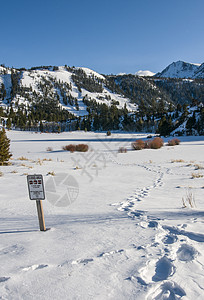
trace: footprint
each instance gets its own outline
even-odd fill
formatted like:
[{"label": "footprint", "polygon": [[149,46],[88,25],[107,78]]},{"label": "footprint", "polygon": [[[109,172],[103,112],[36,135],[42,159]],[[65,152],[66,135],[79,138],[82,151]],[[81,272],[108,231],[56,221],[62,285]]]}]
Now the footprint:
[{"label": "footprint", "polygon": [[112,255],[118,253],[124,252],[124,250],[123,249],[119,249],[121,250],[117,250],[108,252],[103,252],[99,255],[98,256],[98,257],[102,257]]},{"label": "footprint", "polygon": [[48,265],[42,264],[38,265],[34,265],[21,269],[24,271],[28,271],[32,270],[32,271],[45,268],[49,266]]},{"label": "footprint", "polygon": [[168,277],[173,275],[175,271],[175,267],[174,266],[169,259],[165,256],[161,258],[156,264],[155,274],[152,278],[153,281],[157,282],[162,280],[166,280]]},{"label": "footprint", "polygon": [[150,221],[148,225],[148,227],[153,228],[158,228],[158,222],[154,221]]},{"label": "footprint", "polygon": [[0,251],[0,255],[9,254],[7,253],[11,254],[15,253],[16,254],[21,254],[24,250],[23,246],[20,246],[16,244],[13,245],[5,248]]},{"label": "footprint", "polygon": [[175,243],[178,239],[176,235],[170,234],[171,235],[167,235],[163,238],[162,242],[165,244],[171,244]]},{"label": "footprint", "polygon": [[88,263],[93,261],[93,259],[91,258],[89,259],[83,259],[71,262],[73,263],[71,264],[81,264],[85,265],[88,264]]},{"label": "footprint", "polygon": [[3,282],[4,282],[10,279],[10,277],[0,277],[0,283]]},{"label": "footprint", "polygon": [[187,244],[182,244],[184,245],[181,245],[177,252],[177,256],[180,261],[184,261],[189,262],[195,259],[195,258],[198,254],[197,250],[193,247]]},{"label": "footprint", "polygon": [[165,300],[176,300],[186,295],[185,291],[176,283],[175,282],[167,281],[162,284],[152,293],[147,297],[147,300]]},{"label": "footprint", "polygon": [[153,260],[148,261],[145,267],[143,268],[139,271],[140,275],[139,277],[147,284],[149,284],[152,280],[152,278],[155,272],[155,268],[156,260],[152,259]]}]

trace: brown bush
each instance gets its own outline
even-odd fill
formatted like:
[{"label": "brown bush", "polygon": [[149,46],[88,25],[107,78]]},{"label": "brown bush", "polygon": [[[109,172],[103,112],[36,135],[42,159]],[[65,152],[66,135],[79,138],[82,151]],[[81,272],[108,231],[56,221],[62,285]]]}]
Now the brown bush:
[{"label": "brown bush", "polygon": [[158,137],[155,137],[152,141],[151,140],[149,145],[151,149],[158,149],[162,147],[164,143],[162,138]]},{"label": "brown bush", "polygon": [[72,152],[72,153],[76,151],[76,145],[70,144],[62,147],[63,150]]},{"label": "brown bush", "polygon": [[151,148],[151,144],[152,140],[147,140],[149,141],[145,141],[145,149],[150,149]]},{"label": "brown bush", "polygon": [[180,144],[180,140],[176,138],[173,139],[168,141],[167,146],[172,146],[179,145]]},{"label": "brown bush", "polygon": [[132,148],[135,150],[141,150],[145,148],[145,142],[142,140],[136,140],[136,141],[132,143]]},{"label": "brown bush", "polygon": [[80,144],[76,145],[76,151],[81,152],[87,152],[89,147],[88,146],[87,144]]}]

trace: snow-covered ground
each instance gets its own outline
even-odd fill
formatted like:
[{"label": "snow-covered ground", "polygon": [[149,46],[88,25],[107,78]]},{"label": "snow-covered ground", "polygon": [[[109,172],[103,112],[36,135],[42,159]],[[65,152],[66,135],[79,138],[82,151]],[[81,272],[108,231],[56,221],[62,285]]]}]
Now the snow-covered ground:
[{"label": "snow-covered ground", "polygon": [[[204,299],[204,203],[203,199],[204,185],[204,137],[181,137],[181,145],[173,147],[164,147],[160,149],[135,151],[131,150],[131,142],[138,138],[147,137],[143,134],[115,133],[108,138],[105,133],[72,132],[57,134],[43,134],[27,132],[10,131],[6,133],[11,140],[11,150],[13,154],[12,165],[0,169],[3,174],[0,178],[1,199],[0,248],[0,299],[102,299],[136,299],[140,300],[161,299]],[[45,232],[39,231],[35,201],[29,201],[26,174],[43,174],[47,196],[43,204],[46,227],[50,229]],[[78,195],[71,204],[64,202],[64,207],[53,205],[50,196],[50,180],[57,181],[62,175],[71,177]],[[70,144],[88,143],[90,150],[86,153],[70,153],[62,150],[62,146]],[[117,153],[120,146],[127,147],[127,153]],[[192,200],[192,207],[188,204],[187,197]],[[63,187],[57,186],[59,195]],[[182,198],[187,207],[183,208]],[[47,151],[47,147],[52,147],[52,151]],[[54,172],[55,176],[47,174]]]}]

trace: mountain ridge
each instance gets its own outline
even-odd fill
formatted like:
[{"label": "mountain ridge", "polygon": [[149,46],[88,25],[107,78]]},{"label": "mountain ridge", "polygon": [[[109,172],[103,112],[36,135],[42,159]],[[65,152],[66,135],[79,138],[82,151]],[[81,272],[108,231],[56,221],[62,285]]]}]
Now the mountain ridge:
[{"label": "mountain ridge", "polygon": [[161,77],[168,78],[187,78],[185,79],[191,78],[193,79],[204,78],[204,64],[200,64],[190,63],[182,61],[179,60],[179,61],[174,62],[167,66],[163,71],[159,72],[154,75],[156,77],[163,78]]}]

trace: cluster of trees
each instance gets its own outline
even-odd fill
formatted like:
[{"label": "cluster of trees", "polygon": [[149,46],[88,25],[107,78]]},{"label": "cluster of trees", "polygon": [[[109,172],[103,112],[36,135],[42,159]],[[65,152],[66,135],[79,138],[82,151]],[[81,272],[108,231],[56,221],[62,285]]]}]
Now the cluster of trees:
[{"label": "cluster of trees", "polygon": [[184,103],[191,104],[193,99],[195,99],[200,102],[204,103],[204,79],[197,79],[191,80],[171,78],[142,77],[129,74],[129,75],[106,76],[107,80],[105,84],[110,90],[117,93],[122,94],[131,99],[133,103],[140,104],[140,101],[144,101],[146,105],[151,105],[152,101],[161,98],[166,102],[174,104],[186,104]]},{"label": "cluster of trees", "polygon": [[8,163],[9,160],[12,155],[10,152],[10,140],[7,138],[6,133],[4,128],[0,130],[0,165],[4,165]]},{"label": "cluster of trees", "polygon": [[141,101],[147,106],[151,105],[152,102],[157,100],[158,99],[162,98],[164,102],[168,102],[168,103],[172,102],[169,96],[165,91],[161,90],[155,86],[154,82],[153,82],[148,78],[146,78],[129,74],[130,75],[110,76],[106,76],[107,82],[106,81],[106,86],[112,91],[121,94],[130,99],[131,99],[132,103],[140,104]]},{"label": "cluster of trees", "polygon": [[5,85],[2,83],[0,86],[0,100],[4,100],[6,97],[6,92]]},{"label": "cluster of trees", "polygon": [[150,81],[153,81],[155,85],[159,88],[159,90],[163,91],[168,94],[171,101],[175,103],[186,104],[191,104],[191,102],[195,99],[200,102],[204,103],[204,79],[198,79],[190,80],[171,78],[160,79],[156,78],[158,79],[150,79]]},{"label": "cluster of trees", "polygon": [[80,93],[82,88],[83,88],[90,92],[102,93],[103,91],[103,80],[93,75],[91,76],[87,76],[83,69],[76,69],[74,68],[73,70],[72,79],[76,85]]},{"label": "cluster of trees", "polygon": [[[8,128],[14,127],[22,129],[35,130],[57,131],[71,129],[104,130],[116,130],[120,129],[124,130],[145,131],[156,131],[162,135],[167,135],[186,120],[186,134],[193,134],[195,131],[203,135],[204,114],[203,107],[198,105],[200,102],[204,102],[204,80],[201,79],[192,81],[179,79],[167,79],[147,77],[146,78],[133,75],[109,76],[104,80],[93,75],[87,76],[83,69],[64,66],[68,71],[72,73],[72,79],[78,88],[80,94],[83,88],[90,92],[98,93],[97,98],[101,100],[105,99],[109,101],[109,105],[99,103],[85,95],[83,101],[87,108],[88,115],[84,117],[76,117],[63,108],[58,104],[70,105],[79,110],[78,99],[72,96],[72,84],[63,82],[53,77],[48,74],[44,76],[40,75],[40,79],[38,82],[38,93],[30,87],[24,87],[19,84],[23,70],[18,70],[10,69],[12,86],[10,94],[6,96],[6,90],[4,84],[0,84],[0,100],[7,99],[9,106],[5,112],[0,106],[0,117]],[[113,92],[125,96],[138,105],[138,111],[134,113],[128,112],[126,105],[121,109],[116,106],[120,103],[110,98],[110,95],[102,94],[104,85]],[[188,102],[197,107],[193,114],[189,116],[189,112],[187,106]],[[32,68],[33,73],[36,69],[40,69],[58,70],[58,67],[41,67]],[[27,100],[21,105],[21,97]]]},{"label": "cluster of trees", "polygon": [[[1,118],[3,123],[8,129],[12,128],[18,128],[24,130],[38,130],[40,123],[45,122],[50,123],[52,128],[56,128],[58,124],[69,123],[76,120],[76,117],[68,112],[68,111],[63,109],[59,106],[57,101],[53,101],[53,99],[45,98],[47,99],[42,99],[35,103],[31,107],[27,107],[24,105],[19,105],[17,110],[14,110],[12,106],[8,107],[7,111],[3,111],[0,107],[0,120]],[[49,131],[48,128],[50,126],[47,126],[46,130]]]}]

